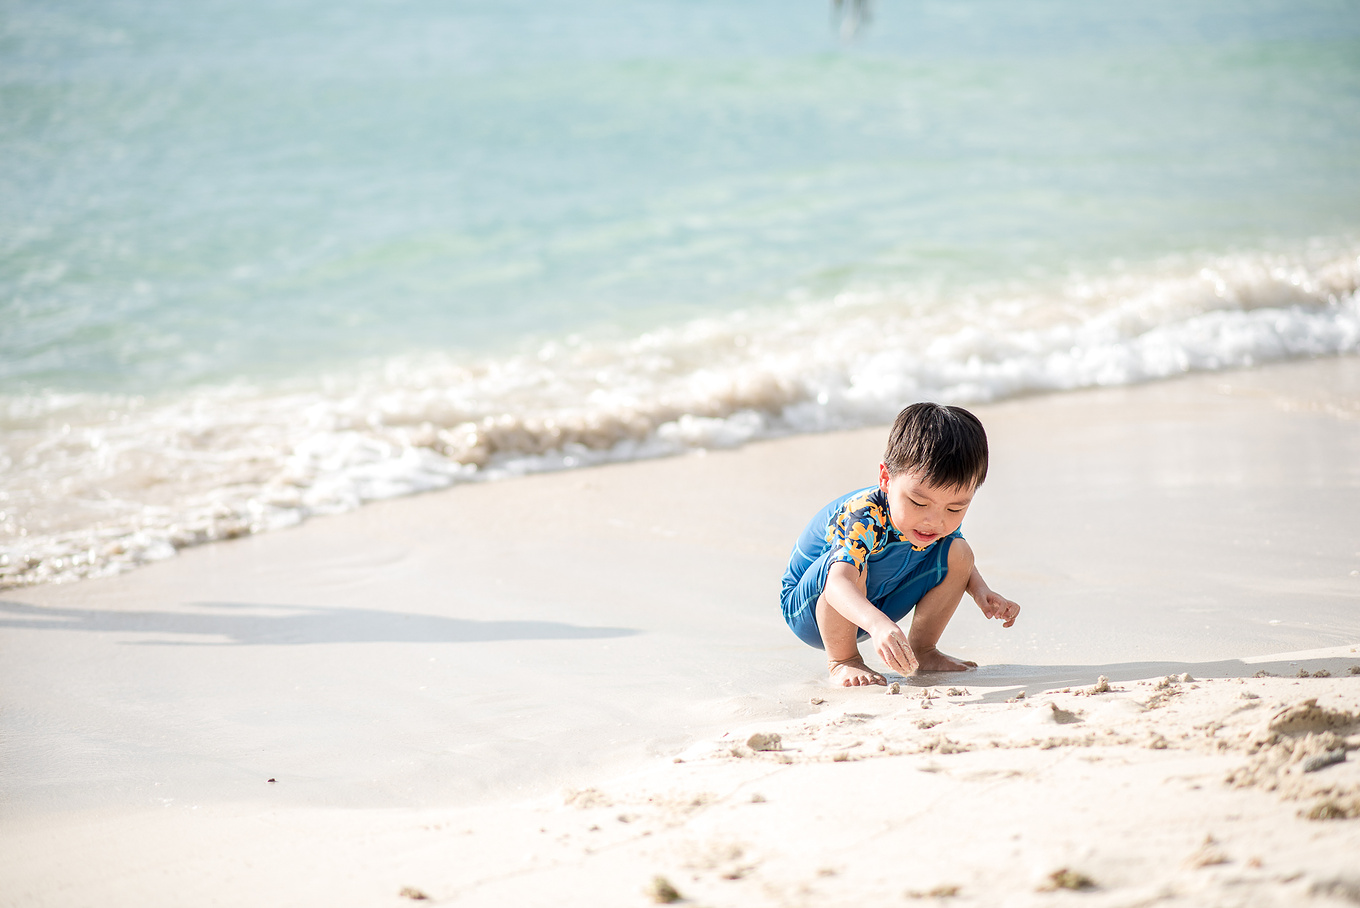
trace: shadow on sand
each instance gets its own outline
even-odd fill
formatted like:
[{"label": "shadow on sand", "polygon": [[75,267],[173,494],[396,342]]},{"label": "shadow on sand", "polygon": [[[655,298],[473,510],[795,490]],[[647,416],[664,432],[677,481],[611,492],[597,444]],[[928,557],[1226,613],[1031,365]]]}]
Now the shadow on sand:
[{"label": "shadow on sand", "polygon": [[129,645],[297,645],[331,643],[461,643],[492,641],[613,638],[639,634],[637,629],[606,627],[584,627],[561,622],[522,620],[478,620],[367,609],[288,605],[205,602],[186,603],[183,611],[116,611],[42,607],[0,599],[0,628],[158,635],[176,635],[182,639],[122,640]]},{"label": "shadow on sand", "polygon": [[1099,665],[988,665],[963,673],[923,673],[905,677],[892,673],[887,675],[889,681],[897,681],[905,686],[922,687],[984,685],[988,687],[1003,686],[1003,690],[988,691],[981,698],[981,702],[992,702],[1009,699],[1023,688],[1027,696],[1065,687],[1079,688],[1094,685],[1100,676],[1105,676],[1112,684],[1188,673],[1193,679],[1212,679],[1252,678],[1262,671],[1278,677],[1301,678],[1300,671],[1311,676],[1323,670],[1334,676],[1346,676],[1351,665],[1360,665],[1360,651],[1324,658],[1293,659],[1273,657],[1260,661],[1227,660],[1202,662],[1154,661],[1114,663]]}]

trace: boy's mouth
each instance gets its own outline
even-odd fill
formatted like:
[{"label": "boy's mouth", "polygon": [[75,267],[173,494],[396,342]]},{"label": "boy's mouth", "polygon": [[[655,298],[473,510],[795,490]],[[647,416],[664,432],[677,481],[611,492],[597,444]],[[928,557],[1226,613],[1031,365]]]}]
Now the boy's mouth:
[{"label": "boy's mouth", "polygon": [[916,530],[912,530],[912,533],[919,541],[928,542],[935,540],[939,534],[935,533],[926,533]]}]

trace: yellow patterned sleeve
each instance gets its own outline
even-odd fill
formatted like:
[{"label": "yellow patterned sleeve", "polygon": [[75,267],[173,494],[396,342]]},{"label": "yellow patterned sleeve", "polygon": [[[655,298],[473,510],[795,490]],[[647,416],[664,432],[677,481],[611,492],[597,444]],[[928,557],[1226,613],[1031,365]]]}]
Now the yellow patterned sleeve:
[{"label": "yellow patterned sleeve", "polygon": [[859,572],[863,572],[869,556],[879,551],[885,545],[887,520],[884,511],[865,494],[848,500],[828,529],[828,542],[834,553],[831,560],[853,564]]}]

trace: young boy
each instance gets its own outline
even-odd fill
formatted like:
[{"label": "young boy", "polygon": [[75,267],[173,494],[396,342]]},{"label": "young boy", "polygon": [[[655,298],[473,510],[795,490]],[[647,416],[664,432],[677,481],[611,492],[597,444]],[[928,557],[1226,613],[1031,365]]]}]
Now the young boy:
[{"label": "young boy", "polygon": [[[797,540],[783,579],[781,605],[786,622],[800,639],[827,652],[831,682],[845,686],[887,684],[884,676],[870,669],[860,656],[857,640],[871,637],[876,654],[893,670],[905,674],[914,671],[963,671],[977,664],[944,655],[936,645],[966,590],[988,618],[1003,619],[1005,628],[1013,625],[1020,606],[991,590],[975,567],[972,549],[958,532],[965,513],[988,470],[986,434],[978,418],[963,408],[920,402],[901,411],[891,431],[876,486],[843,495],[820,510]],[[897,622],[915,609],[909,633],[904,634]]]}]

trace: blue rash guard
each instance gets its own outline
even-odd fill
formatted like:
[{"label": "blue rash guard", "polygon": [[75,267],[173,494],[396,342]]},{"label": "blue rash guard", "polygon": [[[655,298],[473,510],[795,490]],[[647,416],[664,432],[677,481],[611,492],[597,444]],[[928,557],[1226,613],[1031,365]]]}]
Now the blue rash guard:
[{"label": "blue rash guard", "polygon": [[[824,648],[816,621],[815,607],[825,585],[831,563],[846,562],[867,573],[866,594],[869,601],[896,623],[906,616],[926,593],[940,583],[948,572],[948,553],[953,540],[963,536],[959,530],[924,547],[915,547],[899,533],[891,521],[887,498],[879,487],[873,486],[843,495],[821,509],[800,535],[792,551],[782,582],[781,607],[786,623],[802,641],[818,648]],[[860,640],[869,636],[861,630]]]}]

